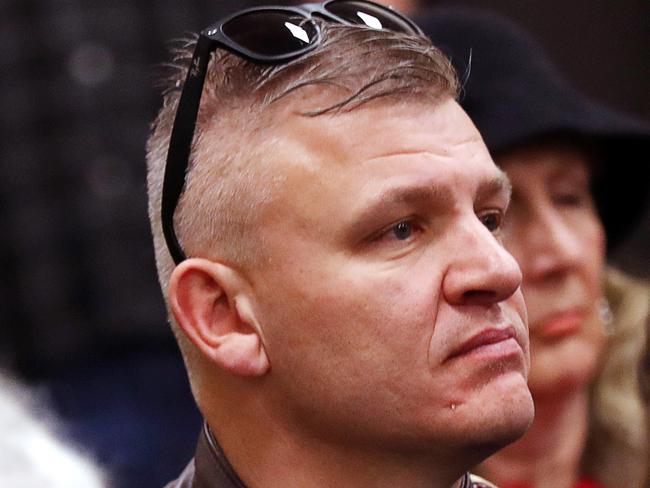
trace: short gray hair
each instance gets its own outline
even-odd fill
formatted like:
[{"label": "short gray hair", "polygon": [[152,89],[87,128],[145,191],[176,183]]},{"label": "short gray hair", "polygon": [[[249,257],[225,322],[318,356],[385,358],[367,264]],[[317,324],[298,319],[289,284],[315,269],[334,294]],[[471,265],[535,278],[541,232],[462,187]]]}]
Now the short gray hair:
[{"label": "short gray hair", "polygon": [[[271,126],[278,102],[307,87],[319,87],[328,97],[318,97],[318,105],[307,108],[299,114],[308,117],[352,111],[372,101],[382,99],[392,103],[413,102],[434,104],[445,98],[457,98],[458,82],[451,63],[426,37],[318,21],[322,36],[322,43],[307,55],[285,64],[272,66],[255,64],[222,50],[215,51],[209,66],[201,102],[185,189],[176,211],[174,223],[180,241],[188,256],[197,255],[220,260],[235,266],[249,265],[259,258],[263,246],[255,229],[255,216],[270,198],[280,177],[265,162],[264,153],[277,143],[266,129]],[[169,140],[180,92],[196,40],[189,40],[175,50],[171,76],[167,80],[163,105],[154,123],[147,147],[149,210],[160,282],[165,290],[174,265],[163,238],[160,217],[162,185]]]}]

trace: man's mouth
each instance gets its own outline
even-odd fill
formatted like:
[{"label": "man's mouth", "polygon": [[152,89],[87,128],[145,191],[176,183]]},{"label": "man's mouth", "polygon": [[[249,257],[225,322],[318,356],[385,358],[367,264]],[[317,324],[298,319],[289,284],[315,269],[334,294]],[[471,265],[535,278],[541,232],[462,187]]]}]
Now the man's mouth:
[{"label": "man's mouth", "polygon": [[522,353],[522,349],[516,339],[516,332],[513,326],[509,326],[504,328],[490,328],[484,329],[464,342],[449,355],[445,361],[449,361],[463,356],[476,355],[485,356],[487,358],[497,359],[501,357]]}]

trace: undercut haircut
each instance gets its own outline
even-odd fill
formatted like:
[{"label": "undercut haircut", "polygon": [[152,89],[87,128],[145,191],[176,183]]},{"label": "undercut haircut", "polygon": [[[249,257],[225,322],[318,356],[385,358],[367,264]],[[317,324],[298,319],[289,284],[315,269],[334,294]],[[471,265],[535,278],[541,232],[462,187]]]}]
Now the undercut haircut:
[{"label": "undercut haircut", "polygon": [[[256,217],[273,196],[273,191],[283,179],[276,168],[270,167],[265,157],[280,141],[273,137],[273,121],[280,108],[292,107],[293,112],[305,117],[330,116],[359,109],[370,103],[431,105],[432,111],[440,101],[458,96],[457,77],[450,62],[426,37],[364,27],[334,24],[315,19],[322,32],[321,44],[306,55],[285,64],[277,65],[255,64],[221,49],[214,51],[209,65],[199,111],[184,190],[174,216],[174,226],[180,242],[187,255],[215,259],[235,267],[254,266],[264,255],[264,244],[256,230]],[[160,213],[165,164],[172,126],[181,91],[196,40],[186,41],[174,50],[170,76],[166,78],[163,105],[153,125],[147,148],[149,211],[160,283],[165,291],[174,265],[166,246],[162,231]]]}]

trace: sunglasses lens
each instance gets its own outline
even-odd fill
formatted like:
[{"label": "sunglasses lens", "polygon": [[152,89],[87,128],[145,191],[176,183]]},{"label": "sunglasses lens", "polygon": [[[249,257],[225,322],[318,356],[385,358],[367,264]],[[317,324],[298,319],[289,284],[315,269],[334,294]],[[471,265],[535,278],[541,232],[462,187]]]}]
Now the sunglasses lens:
[{"label": "sunglasses lens", "polygon": [[281,56],[298,52],[313,43],[319,35],[316,28],[312,22],[302,17],[294,15],[289,12],[267,10],[247,13],[232,19],[222,26],[223,33],[240,46],[258,54],[268,56]]},{"label": "sunglasses lens", "polygon": [[376,29],[385,29],[400,32],[417,33],[413,26],[397,14],[386,8],[362,1],[344,0],[335,0],[325,4],[325,9],[332,14],[352,24],[364,25]]}]

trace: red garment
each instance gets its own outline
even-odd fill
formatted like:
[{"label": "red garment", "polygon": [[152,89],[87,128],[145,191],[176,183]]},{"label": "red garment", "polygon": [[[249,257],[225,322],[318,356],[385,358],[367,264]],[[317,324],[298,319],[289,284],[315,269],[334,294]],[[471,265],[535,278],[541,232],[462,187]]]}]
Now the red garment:
[{"label": "red garment", "polygon": [[605,488],[604,486],[592,480],[587,478],[582,478],[584,479],[579,480],[575,487],[576,488]]},{"label": "red garment", "polygon": [[[573,488],[605,488],[604,486],[588,478],[581,478],[576,484]],[[514,483],[510,484],[504,485],[502,488],[534,488],[533,485],[522,483]]]}]

